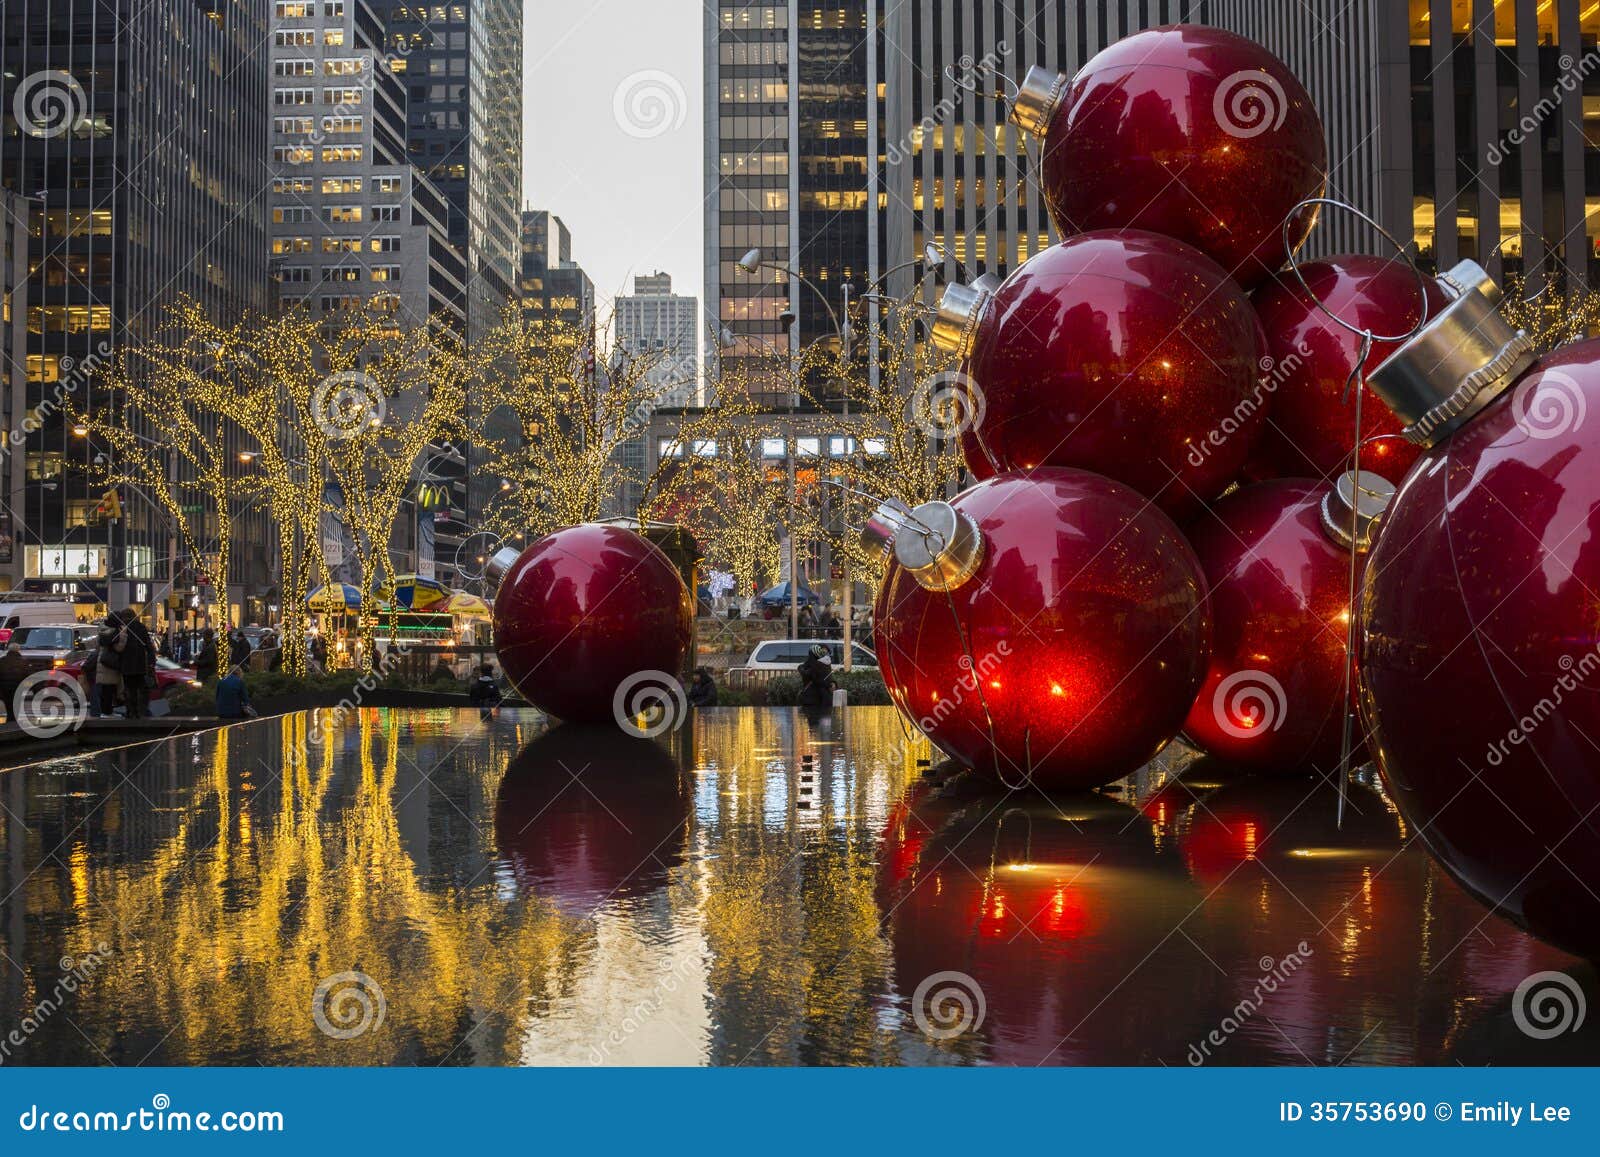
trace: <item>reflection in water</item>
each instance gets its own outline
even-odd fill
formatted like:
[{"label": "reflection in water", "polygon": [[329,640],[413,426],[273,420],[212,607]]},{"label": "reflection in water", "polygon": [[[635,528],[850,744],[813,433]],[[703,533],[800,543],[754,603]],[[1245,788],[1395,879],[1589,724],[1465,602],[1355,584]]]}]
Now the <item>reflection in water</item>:
[{"label": "reflection in water", "polygon": [[[1108,792],[1048,799],[983,796],[919,776],[930,750],[905,736],[892,709],[857,708],[812,721],[792,710],[712,709],[657,743],[545,723],[537,713],[509,711],[487,725],[473,712],[363,710],[317,734],[304,714],[0,773],[0,937],[0,1033],[26,1032],[3,1063],[519,1064],[1184,1063],[1190,1046],[1229,1015],[1258,978],[1260,961],[1309,945],[1305,966],[1210,1053],[1212,1063],[1595,1061],[1600,1044],[1581,1033],[1545,1048],[1515,1030],[1507,996],[1528,973],[1573,963],[1481,911],[1421,855],[1380,793],[1363,789],[1342,832],[1334,826],[1331,796],[1307,782],[1240,780],[1178,748]],[[320,980],[346,970],[365,973],[385,996],[383,1024],[347,1041],[320,1032],[310,1006]],[[947,1038],[911,998],[927,977],[961,972],[982,992],[983,1023]],[[112,952],[52,1008],[66,955],[81,961],[103,941]]]}]

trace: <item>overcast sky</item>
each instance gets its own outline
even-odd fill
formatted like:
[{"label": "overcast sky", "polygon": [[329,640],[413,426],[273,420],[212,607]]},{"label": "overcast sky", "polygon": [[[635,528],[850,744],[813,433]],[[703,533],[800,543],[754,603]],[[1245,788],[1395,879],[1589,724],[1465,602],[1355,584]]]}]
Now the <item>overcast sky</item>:
[{"label": "overcast sky", "polygon": [[675,292],[702,296],[703,6],[700,0],[525,0],[524,191],[526,207],[550,210],[564,220],[571,232],[573,259],[586,270],[603,299],[632,290],[632,275],[660,269],[673,275]]}]

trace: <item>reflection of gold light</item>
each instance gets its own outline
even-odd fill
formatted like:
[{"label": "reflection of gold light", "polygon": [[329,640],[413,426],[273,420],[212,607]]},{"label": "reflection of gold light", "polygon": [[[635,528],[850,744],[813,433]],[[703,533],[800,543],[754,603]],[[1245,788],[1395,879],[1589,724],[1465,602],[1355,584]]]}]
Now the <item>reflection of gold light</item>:
[{"label": "reflection of gold light", "polygon": [[1064,696],[1064,689],[1058,684],[1051,684],[1051,694],[1055,696]]},{"label": "reflection of gold light", "polygon": [[1350,621],[1350,613],[1348,608],[1342,610],[1333,617],[1333,621],[1341,625],[1348,625]]},{"label": "reflection of gold light", "polygon": [[1289,851],[1288,855],[1296,858],[1311,859],[1355,859],[1364,858],[1366,853],[1360,849],[1354,848],[1338,848],[1325,847],[1321,848],[1297,848]]}]

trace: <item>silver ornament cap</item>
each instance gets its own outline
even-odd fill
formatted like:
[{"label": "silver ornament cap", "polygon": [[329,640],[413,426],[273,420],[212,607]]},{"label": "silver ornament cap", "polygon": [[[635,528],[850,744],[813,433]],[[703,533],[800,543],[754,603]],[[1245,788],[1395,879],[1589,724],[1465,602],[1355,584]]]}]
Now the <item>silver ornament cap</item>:
[{"label": "silver ornament cap", "polygon": [[975,523],[967,516],[946,502],[934,501],[920,505],[912,511],[892,541],[895,559],[922,587],[934,591],[949,591],[963,586],[976,572],[984,558],[984,540]]},{"label": "silver ornament cap", "polygon": [[1523,331],[1515,330],[1496,312],[1483,284],[1494,283],[1458,266],[1445,275],[1454,281],[1457,296],[1370,374],[1367,381],[1376,394],[1406,425],[1403,434],[1412,443],[1430,448],[1458,429],[1503,392],[1534,359],[1531,338]]},{"label": "silver ornament cap", "polygon": [[520,556],[521,551],[512,547],[502,547],[493,554],[485,563],[484,572],[487,577],[498,579],[504,576],[511,568]]},{"label": "silver ornament cap", "polygon": [[932,341],[937,348],[950,353],[963,360],[970,354],[976,339],[977,327],[992,296],[990,292],[976,287],[956,283],[947,286],[941,298],[932,328]]},{"label": "silver ornament cap", "polygon": [[890,498],[883,501],[863,526],[859,535],[860,545],[868,555],[879,555],[886,558],[892,554],[895,538],[906,525],[913,512],[905,503],[895,498]]},{"label": "silver ornament cap", "polygon": [[[1395,486],[1382,476],[1366,471],[1348,471],[1341,475],[1325,494],[1321,504],[1321,521],[1324,532],[1336,543],[1348,550],[1364,552],[1371,548],[1383,516],[1395,492]],[[1352,523],[1356,531],[1352,538]]]},{"label": "silver ornament cap", "polygon": [[1041,138],[1046,135],[1050,122],[1070,83],[1070,76],[1036,65],[1029,68],[1012,103],[1009,119],[1025,131]]}]

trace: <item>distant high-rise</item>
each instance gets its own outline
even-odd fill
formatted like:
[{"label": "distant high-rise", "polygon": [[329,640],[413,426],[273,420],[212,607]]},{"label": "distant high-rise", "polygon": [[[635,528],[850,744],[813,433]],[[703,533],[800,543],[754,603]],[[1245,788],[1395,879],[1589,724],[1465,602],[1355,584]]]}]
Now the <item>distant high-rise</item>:
[{"label": "distant high-rise", "polygon": [[[25,359],[26,403],[37,415],[23,446],[27,486],[13,514],[26,589],[83,591],[123,606],[153,599],[176,569],[167,522],[147,497],[128,491],[122,519],[108,525],[93,516],[98,499],[95,459],[106,451],[71,431],[61,403],[69,390],[78,405],[94,405],[103,397],[95,371],[119,344],[136,339],[179,294],[188,295],[223,321],[269,304],[267,219],[270,111],[268,103],[271,0],[197,3],[192,0],[6,0],[0,7],[0,187],[32,200]],[[226,598],[233,615],[264,622],[277,550],[269,549],[265,515],[248,511],[237,520]]]},{"label": "distant high-rise", "polygon": [[467,264],[467,310],[469,333],[478,336],[502,322],[506,308],[517,301],[518,241],[522,154],[522,0],[474,0],[470,3],[422,4],[371,0],[386,26],[394,71],[406,85],[406,145],[413,163],[426,174],[446,199],[449,237],[462,253]]},{"label": "distant high-rise", "polygon": [[324,313],[378,300],[413,326],[429,316],[448,318],[465,331],[465,265],[446,233],[447,208],[440,194],[412,165],[405,151],[405,90],[385,60],[383,27],[366,0],[277,0],[273,25],[271,246],[284,302],[305,301]]},{"label": "distant high-rise", "polygon": [[635,276],[634,294],[618,296],[615,305],[615,335],[617,347],[632,357],[654,358],[658,364],[655,381],[659,388],[657,404],[664,407],[680,407],[689,405],[697,392],[698,361],[699,303],[696,297],[673,294],[671,275],[659,273]]},{"label": "distant high-rise", "polygon": [[519,296],[524,325],[550,321],[575,326],[587,325],[592,332],[595,321],[595,293],[591,278],[571,259],[571,235],[563,220],[547,211],[527,210],[521,214]]}]

